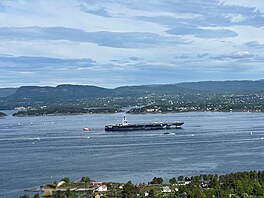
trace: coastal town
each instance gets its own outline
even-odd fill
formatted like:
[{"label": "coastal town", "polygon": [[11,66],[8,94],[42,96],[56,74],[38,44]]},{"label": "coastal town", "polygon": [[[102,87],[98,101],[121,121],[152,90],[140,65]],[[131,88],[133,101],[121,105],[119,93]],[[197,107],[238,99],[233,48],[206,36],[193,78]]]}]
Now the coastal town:
[{"label": "coastal town", "polygon": [[[248,172],[240,172],[217,176],[217,174],[206,174],[198,176],[186,177],[185,176],[173,177],[166,182],[160,177],[154,177],[151,181],[146,184],[145,183],[133,184],[130,180],[126,183],[108,182],[104,182],[92,180],[88,177],[82,177],[80,181],[72,181],[68,178],[61,179],[61,181],[50,184],[46,184],[40,187],[40,189],[25,189],[26,192],[37,193],[32,197],[35,198],[40,197],[39,191],[43,197],[66,198],[137,198],[161,198],[165,197],[172,198],[194,198],[217,197],[230,198],[249,197],[253,198],[258,197],[263,197],[264,193],[264,171],[252,171]],[[21,195],[20,198],[29,198],[29,195]]]}]

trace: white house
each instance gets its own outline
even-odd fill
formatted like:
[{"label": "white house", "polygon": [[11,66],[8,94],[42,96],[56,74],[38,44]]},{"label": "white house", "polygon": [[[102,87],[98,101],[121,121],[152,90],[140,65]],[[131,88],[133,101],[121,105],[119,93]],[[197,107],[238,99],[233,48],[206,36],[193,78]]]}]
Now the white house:
[{"label": "white house", "polygon": [[171,192],[171,188],[170,190],[169,186],[165,186],[165,188],[164,186],[162,192],[165,193],[170,193]]},{"label": "white house", "polygon": [[98,192],[102,192],[107,191],[107,186],[106,185],[102,185],[98,187],[97,190]]}]

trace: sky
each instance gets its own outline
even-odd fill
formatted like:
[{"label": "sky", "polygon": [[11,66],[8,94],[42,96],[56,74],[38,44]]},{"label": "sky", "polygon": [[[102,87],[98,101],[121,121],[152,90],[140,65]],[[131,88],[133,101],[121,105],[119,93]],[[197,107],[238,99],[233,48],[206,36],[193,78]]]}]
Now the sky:
[{"label": "sky", "polygon": [[59,84],[70,84],[93,85],[110,88],[127,85],[160,84],[168,84],[182,82],[216,80],[254,80],[263,79],[264,73],[264,0],[143,0],[12,0],[0,0],[0,87],[16,87],[33,85],[42,86],[55,86]]}]

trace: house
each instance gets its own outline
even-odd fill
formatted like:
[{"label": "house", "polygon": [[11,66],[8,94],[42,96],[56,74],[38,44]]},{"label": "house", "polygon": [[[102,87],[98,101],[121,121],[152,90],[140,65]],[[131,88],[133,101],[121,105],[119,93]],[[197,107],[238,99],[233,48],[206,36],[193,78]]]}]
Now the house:
[{"label": "house", "polygon": [[201,185],[203,189],[204,188],[208,188],[210,185],[210,181],[206,180],[204,181],[203,181]]},{"label": "house", "polygon": [[191,183],[191,179],[187,177],[185,177],[184,180],[180,180],[178,184],[179,185],[187,185]]},{"label": "house", "polygon": [[164,186],[162,192],[165,193],[171,193],[171,188],[170,190],[169,186],[165,186],[165,188]]},{"label": "house", "polygon": [[191,183],[191,181],[184,181],[184,185],[187,185]]},{"label": "house", "polygon": [[92,181],[90,185],[94,187],[97,187],[102,186],[102,182],[98,182],[94,181],[93,183]]},{"label": "house", "polygon": [[103,192],[107,191],[107,186],[106,185],[102,185],[98,187],[97,190],[99,192]]}]

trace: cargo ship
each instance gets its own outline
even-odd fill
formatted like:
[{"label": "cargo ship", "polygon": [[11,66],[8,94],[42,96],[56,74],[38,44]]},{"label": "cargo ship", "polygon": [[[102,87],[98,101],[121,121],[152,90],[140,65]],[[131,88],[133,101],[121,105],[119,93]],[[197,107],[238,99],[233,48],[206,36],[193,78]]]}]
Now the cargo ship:
[{"label": "cargo ship", "polygon": [[127,121],[126,117],[125,115],[121,123],[117,124],[107,125],[105,127],[105,131],[126,131],[145,130],[153,130],[172,129],[176,129],[181,128],[181,126],[185,123],[183,122],[160,122],[146,123],[132,124]]}]

